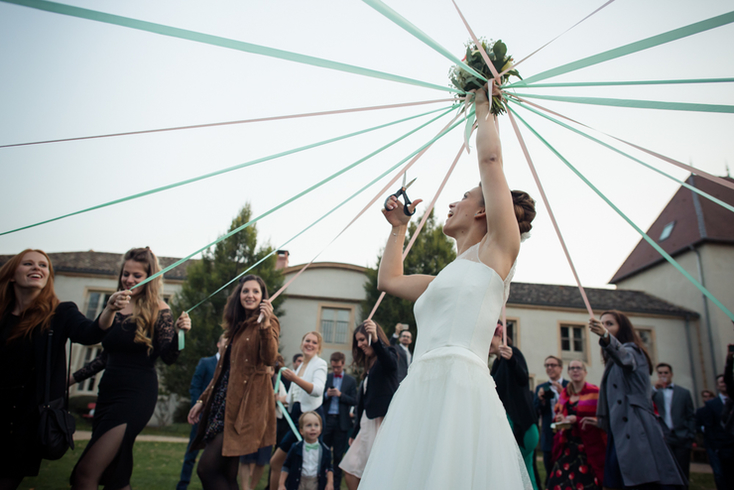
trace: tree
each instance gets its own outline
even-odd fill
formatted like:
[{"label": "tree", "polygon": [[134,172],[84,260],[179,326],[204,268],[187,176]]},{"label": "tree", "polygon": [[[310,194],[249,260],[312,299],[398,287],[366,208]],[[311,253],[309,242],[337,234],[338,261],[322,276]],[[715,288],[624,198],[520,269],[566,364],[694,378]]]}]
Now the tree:
[{"label": "tree", "polygon": [[[187,276],[181,290],[174,298],[171,304],[175,318],[183,311],[197,304],[214,291],[272,252],[273,248],[268,244],[257,247],[257,226],[251,225],[238,233],[216,244],[213,250],[209,249],[203,253],[202,259],[191,263],[187,269]],[[163,369],[163,384],[168,392],[187,398],[191,379],[200,358],[213,355],[216,349],[215,345],[219,337],[223,333],[222,324],[223,312],[228,296],[238,284],[235,282],[206,301],[190,313],[193,328],[185,337],[185,347],[176,363]],[[247,274],[257,274],[263,278],[271,295],[281,287],[284,281],[282,271],[275,271],[277,256],[273,254]],[[250,221],[252,216],[251,206],[248,202],[233,220],[230,227],[230,231]],[[279,307],[284,298],[281,296],[274,301],[274,310],[277,316],[282,314]]]},{"label": "tree", "polygon": [[[456,258],[453,240],[444,235],[441,226],[437,224],[432,210],[422,230],[404,261],[404,271],[405,275],[414,274],[423,274],[436,275],[445,267]],[[416,324],[413,312],[413,302],[386,295],[372,319],[385,330],[388,336],[393,335],[396,323],[409,323],[409,328],[415,339],[416,333]],[[365,300],[362,304],[362,310],[365,317],[370,313],[381,293],[377,289],[377,269],[367,269],[368,281],[365,286],[366,296]],[[415,234],[420,219],[411,221],[406,239],[405,246]],[[382,251],[378,257],[378,266],[382,258]]]}]

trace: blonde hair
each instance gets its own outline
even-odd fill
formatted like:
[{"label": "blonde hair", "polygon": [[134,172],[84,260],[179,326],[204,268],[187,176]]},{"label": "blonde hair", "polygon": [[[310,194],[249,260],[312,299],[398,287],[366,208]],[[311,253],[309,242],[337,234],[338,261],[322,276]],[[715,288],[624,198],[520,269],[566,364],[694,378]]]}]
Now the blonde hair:
[{"label": "blonde hair", "polygon": [[[163,286],[162,275],[139,287],[143,290],[133,297],[133,314],[131,318],[137,326],[135,333],[134,342],[144,344],[150,353],[153,347],[152,341],[159,311],[160,294]],[[161,270],[157,258],[149,247],[131,249],[124,256],[118,279],[118,290],[123,290],[122,279],[125,263],[132,260],[143,265],[148,278]]]},{"label": "blonde hair", "polygon": [[302,413],[298,420],[298,424],[299,430],[302,430],[305,422],[305,417],[309,415],[312,415],[316,417],[319,422],[319,423],[323,430],[323,422],[321,417],[317,412],[313,411],[307,411],[309,412]]},{"label": "blonde hair", "polygon": [[322,335],[318,332],[314,331],[310,331],[305,334],[302,338],[301,344],[302,343],[308,335],[313,335],[317,338],[318,342],[318,348],[317,355],[320,355],[322,351],[323,345],[323,339]]}]

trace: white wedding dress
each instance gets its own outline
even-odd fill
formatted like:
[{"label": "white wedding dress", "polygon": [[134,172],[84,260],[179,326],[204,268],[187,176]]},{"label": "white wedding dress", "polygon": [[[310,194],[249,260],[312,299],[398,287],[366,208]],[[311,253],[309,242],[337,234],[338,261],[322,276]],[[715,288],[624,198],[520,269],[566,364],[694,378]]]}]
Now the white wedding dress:
[{"label": "white wedding dress", "polygon": [[502,307],[506,299],[514,267],[505,281],[493,270],[479,260],[477,243],[439,273],[415,304],[414,309],[418,331],[418,338],[409,372],[394,396],[376,439],[360,484],[360,490],[509,490],[532,489],[527,471],[487,365],[490,345]]}]

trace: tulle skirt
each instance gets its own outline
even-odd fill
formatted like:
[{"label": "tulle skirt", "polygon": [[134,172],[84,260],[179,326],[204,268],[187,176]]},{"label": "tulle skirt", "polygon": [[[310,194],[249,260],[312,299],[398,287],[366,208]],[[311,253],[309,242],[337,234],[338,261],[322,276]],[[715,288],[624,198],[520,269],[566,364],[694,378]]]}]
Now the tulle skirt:
[{"label": "tulle skirt", "polygon": [[531,490],[532,486],[521,454],[486,363],[468,349],[456,346],[447,346],[430,351],[414,361],[394,397],[373,446],[360,486],[360,490],[382,490],[394,488],[404,490],[443,490],[447,489],[472,490]]},{"label": "tulle skirt", "polygon": [[353,442],[344,456],[339,466],[342,470],[355,476],[361,478],[369,457],[377,434],[383,421],[383,417],[378,417],[374,419],[368,419],[364,411],[360,421],[360,430]]}]

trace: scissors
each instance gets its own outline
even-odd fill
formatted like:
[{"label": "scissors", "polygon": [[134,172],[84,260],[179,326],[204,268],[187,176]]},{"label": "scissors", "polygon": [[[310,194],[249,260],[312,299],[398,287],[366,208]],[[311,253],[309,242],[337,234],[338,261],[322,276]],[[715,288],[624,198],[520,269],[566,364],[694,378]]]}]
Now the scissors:
[{"label": "scissors", "polygon": [[390,211],[387,206],[389,200],[393,195],[397,200],[402,195],[404,199],[404,206],[403,210],[405,215],[410,216],[415,215],[415,210],[412,212],[410,212],[409,207],[412,203],[409,198],[406,192],[407,188],[411,186],[413,182],[415,182],[416,178],[412,179],[406,186],[406,180],[407,176],[404,172],[403,176],[403,180],[401,188],[398,191],[387,198],[384,205],[386,210]]}]

